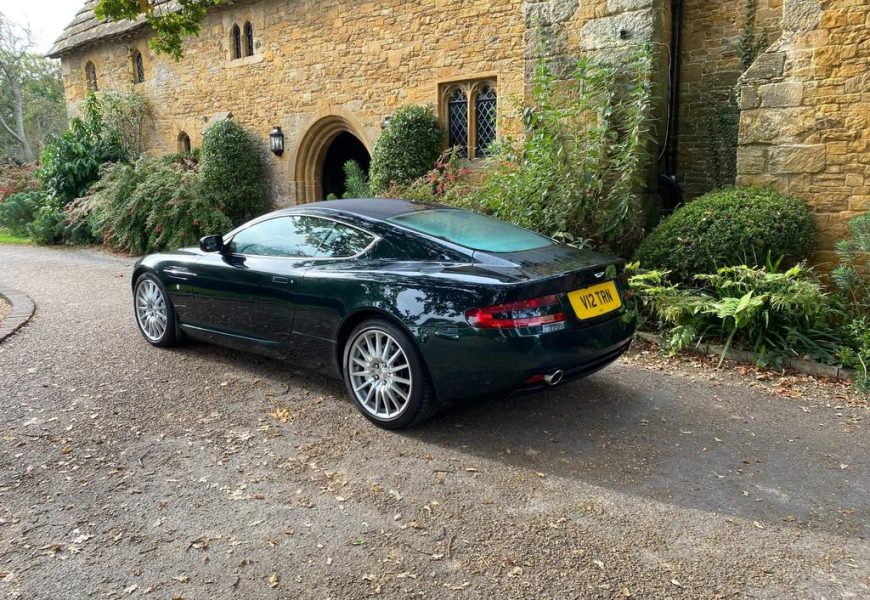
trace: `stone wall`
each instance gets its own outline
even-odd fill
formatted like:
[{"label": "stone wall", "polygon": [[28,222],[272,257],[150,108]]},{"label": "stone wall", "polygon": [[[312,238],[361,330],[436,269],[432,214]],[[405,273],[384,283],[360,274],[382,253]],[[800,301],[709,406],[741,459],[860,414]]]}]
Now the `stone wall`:
[{"label": "stone wall", "polygon": [[782,35],[750,68],[741,78],[740,146],[738,152],[738,182],[744,184],[772,186],[808,201],[816,212],[820,237],[819,262],[830,267],[835,242],[844,236],[848,220],[870,209],[870,34],[870,8],[866,0],[784,0]]},{"label": "stone wall", "polygon": [[[522,98],[526,91],[526,73],[542,30],[554,55],[572,56],[583,50],[600,51],[656,39],[661,29],[660,0],[430,0],[426,1],[388,0],[261,0],[236,3],[210,11],[200,36],[185,43],[185,55],[179,62],[150,52],[147,32],[100,42],[62,56],[66,95],[71,112],[76,113],[86,94],[85,65],[90,59],[96,66],[100,90],[134,88],[149,97],[153,111],[148,148],[151,153],[176,152],[179,132],[186,132],[196,148],[208,123],[229,114],[258,137],[267,166],[267,175],[276,204],[291,204],[310,195],[311,157],[305,156],[336,131],[349,130],[371,151],[381,131],[383,120],[404,104],[427,104],[437,109],[440,88],[447,82],[490,77],[497,81],[499,134],[520,135],[522,127],[511,99]],[[230,28],[250,20],[255,32],[255,55],[232,60]],[[274,124],[283,127],[286,151],[280,158],[268,153],[268,134]],[[140,50],[145,60],[146,81],[132,86],[132,53]]]},{"label": "stone wall", "polygon": [[[689,199],[713,189],[718,184],[733,183],[734,137],[725,140],[723,128],[736,132],[739,115],[735,95],[735,87],[743,68],[738,48],[741,32],[747,19],[747,7],[752,0],[715,1],[707,0],[685,0],[684,7],[682,49],[681,53],[679,125],[677,167],[678,181]],[[754,39],[759,40],[766,29],[768,41],[773,42],[779,35],[782,0],[757,0],[754,16]],[[714,155],[719,157],[720,178],[715,175],[717,171]]]}]

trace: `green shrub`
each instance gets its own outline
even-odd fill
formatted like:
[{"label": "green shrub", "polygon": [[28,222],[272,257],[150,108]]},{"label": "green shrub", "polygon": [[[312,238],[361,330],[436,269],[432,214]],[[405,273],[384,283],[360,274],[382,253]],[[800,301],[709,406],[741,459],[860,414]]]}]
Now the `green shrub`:
[{"label": "green shrub", "polygon": [[146,144],[145,125],[151,114],[149,103],[145,96],[134,90],[126,92],[120,92],[113,90],[106,90],[101,96],[99,103],[99,109],[102,122],[102,137],[117,145],[120,149],[122,154],[129,159],[135,159],[144,153]]},{"label": "green shrub", "polygon": [[106,162],[126,159],[123,149],[115,137],[106,137],[100,112],[100,102],[90,93],[84,105],[83,116],[72,120],[68,131],[49,140],[41,158],[42,165],[38,172],[38,177],[49,196],[65,204],[85,193],[92,183],[98,179],[100,165]]},{"label": "green shrub", "polygon": [[786,265],[795,264],[811,256],[815,248],[815,224],[810,208],[801,200],[783,195],[773,190],[748,187],[732,187],[711,192],[679,208],[656,228],[640,245],[634,257],[644,268],[670,270],[675,280],[690,281],[695,274],[714,272],[717,268],[745,264],[755,266],[763,264],[770,257],[776,258],[783,257]]},{"label": "green shrub", "polygon": [[345,186],[346,190],[343,196],[345,198],[367,198],[371,196],[371,188],[368,175],[358,162],[352,160],[346,162],[343,166],[345,177]]},{"label": "green shrub", "polygon": [[44,194],[40,192],[24,192],[11,195],[0,205],[0,228],[4,228],[14,235],[19,237],[27,235],[27,226],[35,219],[37,211],[44,201]]},{"label": "green shrub", "polygon": [[27,234],[35,244],[46,245],[59,244],[63,242],[65,223],[64,213],[58,201],[50,198],[46,198],[45,202],[36,212],[35,218],[31,223],[27,225]]},{"label": "green shrub", "polygon": [[539,60],[531,84],[529,99],[518,111],[525,125],[524,137],[519,142],[508,139],[496,147],[482,185],[471,197],[471,203],[480,211],[549,236],[563,239],[576,245],[587,245],[618,251],[632,245],[639,235],[641,208],[639,192],[643,185],[643,171],[648,163],[651,98],[650,73],[653,65],[650,48],[642,47],[620,68],[591,57],[583,57],[566,76],[557,76],[544,59]]},{"label": "green shrub", "polygon": [[431,109],[421,106],[408,106],[400,109],[393,115],[380,137],[375,147],[372,159],[370,173],[372,191],[378,194],[385,192],[392,184],[406,185],[426,174],[433,166],[440,154],[443,136],[435,116]]},{"label": "green shrub", "polygon": [[838,264],[832,272],[832,278],[844,297],[846,304],[854,316],[870,315],[870,272],[867,261],[870,256],[870,213],[850,220],[848,228],[850,237],[837,243],[836,249]]},{"label": "green shrub", "polygon": [[185,163],[166,158],[142,158],[133,165],[122,163],[108,165],[103,171],[102,176],[89,195],[67,206],[67,229],[88,226],[92,234],[108,246],[134,253],[142,253],[193,245],[203,235],[226,232],[232,228],[232,223],[225,214],[213,207],[197,194],[196,173]]},{"label": "green shrub", "polygon": [[844,344],[840,349],[839,354],[843,365],[856,370],[855,387],[860,391],[870,394],[870,317],[859,317],[851,321],[845,328]]},{"label": "green shrub", "polygon": [[670,283],[667,271],[648,271],[630,276],[630,285],[647,315],[665,330],[666,342],[665,349],[672,353],[705,340],[724,341],[725,347],[719,365],[733,343],[761,354],[763,363],[784,356],[806,356],[833,364],[840,339],[830,325],[832,320],[839,315],[812,270],[801,264],[780,273],[776,264],[765,267],[736,266],[719,268],[715,273],[695,275],[696,287]]},{"label": "green shrub", "polygon": [[467,198],[471,192],[471,187],[466,179],[470,171],[464,158],[461,158],[456,148],[450,148],[439,157],[434,166],[427,174],[407,185],[392,184],[387,191],[387,197],[407,199],[422,202],[449,204],[466,208],[472,207]]},{"label": "green shrub", "polygon": [[237,225],[266,211],[268,207],[264,199],[259,185],[261,168],[257,149],[251,137],[241,126],[231,119],[224,119],[212,125],[205,133],[201,149],[199,179],[199,195],[208,205],[225,214]]}]

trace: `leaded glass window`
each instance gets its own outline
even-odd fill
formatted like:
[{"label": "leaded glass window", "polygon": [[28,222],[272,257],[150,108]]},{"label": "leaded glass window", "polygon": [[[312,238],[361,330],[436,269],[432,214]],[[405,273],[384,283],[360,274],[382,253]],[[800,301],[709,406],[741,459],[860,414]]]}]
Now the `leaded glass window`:
[{"label": "leaded glass window", "polygon": [[244,26],[244,38],[245,56],[252,56],[254,53],[254,41],[253,28],[250,22],[246,22]]},{"label": "leaded glass window", "polygon": [[88,90],[94,92],[98,91],[98,87],[96,69],[94,64],[89,60],[86,65],[85,70],[87,85]]},{"label": "leaded glass window", "polygon": [[448,101],[447,115],[448,125],[448,135],[450,147],[458,147],[458,152],[460,156],[467,157],[469,134],[468,109],[468,103],[467,96],[462,89],[456,88],[450,95]]},{"label": "leaded glass window", "polygon": [[242,48],[241,33],[240,29],[238,25],[234,24],[231,31],[232,54],[232,58],[235,59],[241,58],[242,54]]},{"label": "leaded glass window", "polygon": [[497,132],[496,125],[496,116],[497,100],[495,90],[489,85],[484,85],[479,90],[476,97],[476,123],[475,127],[476,133],[476,156],[486,156],[488,148],[491,143],[495,141]]},{"label": "leaded glass window", "polygon": [[142,55],[139,51],[136,51],[133,56],[134,78],[134,83],[141,83],[145,81],[145,70],[144,63]]}]

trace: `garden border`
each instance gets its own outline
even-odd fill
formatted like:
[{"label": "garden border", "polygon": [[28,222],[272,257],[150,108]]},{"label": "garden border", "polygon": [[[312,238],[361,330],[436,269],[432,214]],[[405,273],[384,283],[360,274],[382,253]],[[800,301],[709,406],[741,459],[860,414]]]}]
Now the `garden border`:
[{"label": "garden border", "polygon": [[[783,366],[807,375],[818,376],[850,381],[854,379],[855,375],[854,369],[826,365],[812,361],[801,359],[785,357],[782,362]],[[729,350],[725,357],[741,363],[756,363],[761,355],[754,352],[739,350]],[[711,344],[691,345],[687,350],[696,354],[711,355],[721,355],[724,347],[719,345]],[[643,340],[661,346],[665,343],[661,336],[651,333],[638,331],[636,336]]]},{"label": "garden border", "polygon": [[24,293],[12,288],[0,285],[0,295],[8,301],[12,306],[12,311],[10,315],[0,323],[0,342],[3,341],[14,333],[31,319],[35,311],[35,303]]}]

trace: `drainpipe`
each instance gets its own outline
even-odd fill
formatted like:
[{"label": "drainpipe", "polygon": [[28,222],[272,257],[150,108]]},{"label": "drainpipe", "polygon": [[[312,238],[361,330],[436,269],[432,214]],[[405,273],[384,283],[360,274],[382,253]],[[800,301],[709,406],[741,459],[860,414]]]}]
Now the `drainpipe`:
[{"label": "drainpipe", "polygon": [[664,159],[664,171],[658,176],[658,190],[661,200],[662,214],[671,213],[682,201],[682,191],[676,179],[679,136],[679,97],[681,62],[681,51],[684,8],[684,0],[671,0],[671,10],[672,24],[670,48],[667,137],[663,151]]}]

